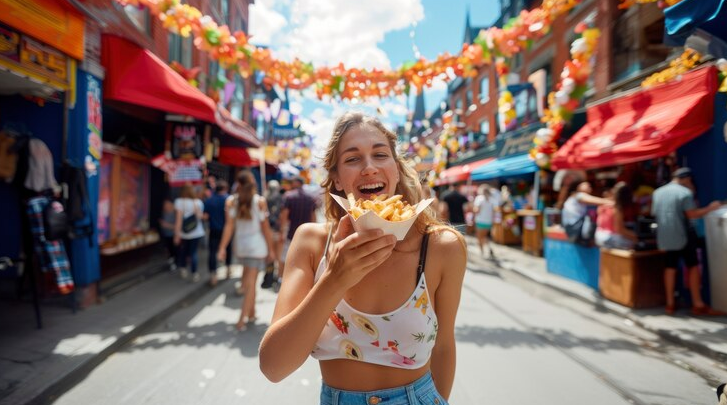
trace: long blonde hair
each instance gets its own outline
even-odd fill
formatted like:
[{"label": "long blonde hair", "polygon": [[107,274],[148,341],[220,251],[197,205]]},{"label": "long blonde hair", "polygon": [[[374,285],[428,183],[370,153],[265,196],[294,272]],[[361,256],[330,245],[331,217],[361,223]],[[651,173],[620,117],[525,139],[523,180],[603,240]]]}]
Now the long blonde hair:
[{"label": "long blonde hair", "polygon": [[238,173],[236,180],[238,184],[237,191],[237,217],[243,219],[252,219],[251,208],[253,197],[257,191],[257,187],[255,179],[249,170],[243,170]]},{"label": "long blonde hair", "polygon": [[[392,154],[396,162],[400,177],[399,181],[396,186],[396,193],[402,195],[404,200],[413,205],[422,200],[422,188],[415,170],[402,159],[396,151],[396,134],[389,130],[376,118],[357,112],[347,112],[336,121],[324,158],[323,163],[328,175],[321,185],[326,190],[325,197],[325,214],[327,219],[332,222],[336,222],[346,214],[345,210],[333,200],[329,193],[345,197],[345,192],[336,190],[333,178],[337,172],[338,158],[337,152],[342,138],[348,131],[354,128],[364,126],[370,126],[381,132],[387,140]],[[431,205],[418,216],[415,224],[416,228],[422,235],[426,232],[431,233],[441,229],[450,229],[464,242],[460,234],[437,219],[434,209]]]}]

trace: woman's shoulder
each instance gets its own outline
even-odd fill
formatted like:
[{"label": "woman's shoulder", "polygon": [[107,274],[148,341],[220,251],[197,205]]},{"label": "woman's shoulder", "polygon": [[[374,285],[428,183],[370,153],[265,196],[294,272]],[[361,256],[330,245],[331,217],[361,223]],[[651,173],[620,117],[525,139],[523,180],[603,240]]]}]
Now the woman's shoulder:
[{"label": "woman's shoulder", "polygon": [[454,229],[448,226],[438,226],[430,231],[430,248],[436,249],[438,254],[442,254],[442,257],[451,257],[448,255],[461,255],[466,254],[466,243],[464,237]]},{"label": "woman's shoulder", "polygon": [[299,238],[303,238],[305,240],[309,240],[313,239],[318,240],[327,238],[328,233],[331,225],[327,223],[314,223],[310,222],[302,224],[298,227],[295,233],[295,237]]}]

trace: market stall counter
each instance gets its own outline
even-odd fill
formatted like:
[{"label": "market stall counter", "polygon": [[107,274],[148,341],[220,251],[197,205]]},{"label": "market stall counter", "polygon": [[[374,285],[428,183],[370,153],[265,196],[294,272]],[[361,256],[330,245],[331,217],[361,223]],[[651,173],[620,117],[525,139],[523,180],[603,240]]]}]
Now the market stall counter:
[{"label": "market stall counter", "polygon": [[517,216],[515,212],[506,208],[496,207],[494,211],[491,235],[492,240],[496,243],[504,245],[519,245],[521,242],[519,225]]},{"label": "market stall counter", "polygon": [[664,261],[665,254],[658,250],[640,251],[600,248],[600,257],[599,288],[601,295],[605,298],[631,308],[640,308],[660,306],[665,305],[665,292],[663,279]]},{"label": "market stall counter", "polygon": [[531,210],[523,209],[516,212],[518,216],[522,218],[522,247],[524,251],[538,257],[542,257],[543,249],[543,216],[541,211],[537,210]]},{"label": "market stall counter", "polygon": [[596,290],[598,289],[599,275],[599,248],[586,246],[570,242],[562,227],[558,225],[547,228],[544,243],[544,252],[548,272],[583,283]]}]

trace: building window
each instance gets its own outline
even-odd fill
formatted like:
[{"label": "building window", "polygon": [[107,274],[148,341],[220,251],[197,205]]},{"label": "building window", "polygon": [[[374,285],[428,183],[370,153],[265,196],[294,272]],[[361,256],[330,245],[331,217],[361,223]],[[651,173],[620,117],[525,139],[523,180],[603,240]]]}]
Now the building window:
[{"label": "building window", "polygon": [[225,23],[225,24],[229,24],[229,0],[220,0],[220,9],[222,16],[222,18]]},{"label": "building window", "polygon": [[124,6],[124,11],[129,18],[132,22],[139,30],[148,35],[151,35],[151,21],[149,11],[147,8],[140,8],[132,5]]},{"label": "building window", "polygon": [[169,62],[175,61],[181,63],[182,47],[181,43],[182,41],[182,37],[176,34],[170,33],[168,37],[168,58]]},{"label": "building window", "polygon": [[468,90],[466,93],[465,104],[469,112],[469,108],[472,104],[473,98],[473,94],[472,90]]},{"label": "building window", "polygon": [[490,123],[489,119],[485,119],[480,122],[480,132],[484,137],[486,140],[490,132]]},{"label": "building window", "polygon": [[489,76],[487,75],[481,79],[480,84],[480,103],[484,104],[488,102],[489,100]]},{"label": "building window", "polygon": [[232,99],[230,105],[230,112],[232,116],[238,119],[243,120],[243,105],[245,89],[244,86],[245,83],[242,79],[239,74],[235,74],[234,83],[235,81],[235,88]]}]

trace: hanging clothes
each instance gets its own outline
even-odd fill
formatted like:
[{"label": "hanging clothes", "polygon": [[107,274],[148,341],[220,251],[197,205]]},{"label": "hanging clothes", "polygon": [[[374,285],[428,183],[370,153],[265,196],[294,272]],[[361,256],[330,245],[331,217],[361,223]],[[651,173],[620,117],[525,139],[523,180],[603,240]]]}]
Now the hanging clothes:
[{"label": "hanging clothes", "polygon": [[60,240],[52,241],[46,240],[43,218],[43,211],[50,202],[48,198],[44,196],[38,196],[29,199],[27,203],[27,212],[29,219],[33,239],[34,251],[38,256],[40,263],[42,272],[54,272],[56,277],[56,284],[61,294],[67,294],[72,292],[74,288],[74,282],[70,270],[70,263],[67,256],[63,242]]},{"label": "hanging clothes", "polygon": [[14,137],[10,136],[4,132],[0,132],[0,180],[11,183],[15,175],[17,165],[18,157],[17,153],[15,152],[16,140]]},{"label": "hanging clothes", "polygon": [[51,189],[55,189],[59,187],[54,175],[53,160],[53,155],[42,140],[35,138],[31,138],[29,144],[29,150],[28,171],[24,184],[26,188],[38,192],[42,192]]}]

